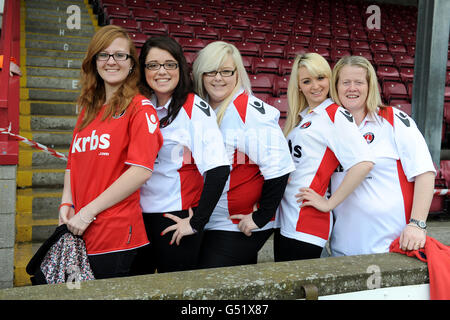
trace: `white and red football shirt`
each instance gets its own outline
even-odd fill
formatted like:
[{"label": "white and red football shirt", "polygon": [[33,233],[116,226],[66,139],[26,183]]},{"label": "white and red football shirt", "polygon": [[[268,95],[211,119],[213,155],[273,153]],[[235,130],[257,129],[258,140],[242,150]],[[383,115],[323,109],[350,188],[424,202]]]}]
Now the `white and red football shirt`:
[{"label": "white and red football shirt", "polygon": [[361,161],[374,161],[370,153],[367,144],[360,134],[352,116],[347,110],[334,104],[331,99],[327,99],[308,114],[306,109],[301,113],[302,121],[289,134],[287,138],[296,169],[291,175],[283,198],[280,204],[277,220],[277,226],[280,226],[280,231],[283,236],[319,246],[324,246],[330,234],[332,225],[332,217],[331,212],[325,213],[309,206],[300,209],[295,196],[303,186],[311,188],[324,197],[328,188],[331,175],[340,163],[344,169],[348,169]]},{"label": "white and red football shirt", "polygon": [[[228,216],[236,214],[248,214],[253,212],[253,206],[258,203],[260,199],[264,180],[277,178],[292,172],[294,168],[286,140],[278,123],[279,111],[256,97],[245,93],[241,90],[229,105],[220,124],[220,129],[223,135],[229,160],[232,164],[231,172],[222,195],[207,224],[204,229],[232,231],[240,232],[237,226],[239,221],[230,220]],[[252,231],[266,230],[273,227],[273,220],[261,228]]]},{"label": "white and red football shirt", "polygon": [[[76,213],[97,197],[122,175],[132,165],[143,167],[149,170],[153,170],[154,162],[162,143],[162,136],[159,129],[159,123],[156,112],[150,101],[141,95],[136,95],[125,112],[111,119],[101,120],[106,105],[102,107],[98,115],[88,126],[81,130],[77,129],[84,115],[84,109],[78,119],[70,149],[67,167],[70,172],[72,198]],[[128,197],[97,215],[96,220],[92,222],[83,234],[88,254],[100,254],[132,249],[145,245],[148,241],[144,225],[139,202],[139,189]]]},{"label": "white and red football shirt", "polygon": [[[390,244],[399,236],[409,220],[411,211],[414,189],[414,180],[416,176],[429,171],[436,172],[425,140],[412,119],[403,112],[395,108],[386,107],[377,113],[368,115],[359,126],[360,132],[364,137],[375,158],[376,163],[364,181],[356,188],[352,194],[333,210],[335,221],[331,237],[330,246],[333,256],[380,253],[388,252]],[[345,173],[341,171],[333,174],[331,180],[331,192],[335,191],[343,180]]]},{"label": "white and red football shirt", "polygon": [[[210,169],[230,164],[227,157],[221,133],[218,127],[215,113],[209,105],[197,95],[191,93],[175,118],[171,123],[160,129],[164,138],[164,143],[158,154],[152,176],[141,188],[141,206],[144,213],[163,213],[184,210],[197,206],[203,189],[203,174]],[[167,115],[170,99],[165,106],[156,107],[160,120]],[[156,102],[155,95],[151,100]]]}]

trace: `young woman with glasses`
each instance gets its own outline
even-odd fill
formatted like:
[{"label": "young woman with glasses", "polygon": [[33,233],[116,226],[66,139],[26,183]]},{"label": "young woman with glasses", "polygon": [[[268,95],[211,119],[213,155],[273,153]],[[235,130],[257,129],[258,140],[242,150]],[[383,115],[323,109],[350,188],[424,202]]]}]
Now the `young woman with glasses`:
[{"label": "young woman with glasses", "polygon": [[215,114],[208,104],[192,92],[192,84],[187,63],[180,45],[172,38],[164,36],[148,38],[141,51],[139,60],[141,71],[141,91],[145,96],[149,97],[156,107],[164,142],[157,159],[152,177],[141,189],[141,204],[147,232],[151,245],[139,252],[135,270],[136,274],[153,273],[156,267],[158,273],[194,269],[197,264],[197,259],[204,227],[221,194],[229,174],[229,162],[227,158],[221,134],[217,125]]},{"label": "young woman with glasses", "polygon": [[206,268],[256,263],[258,252],[272,233],[274,215],[281,199],[290,173],[294,168],[287,144],[278,122],[280,114],[278,110],[253,96],[249,79],[244,67],[241,55],[234,45],[220,41],[211,43],[200,51],[193,65],[195,91],[211,105],[217,115],[217,119],[224,138],[228,157],[232,163],[232,169],[225,189],[206,227],[200,257],[199,267]]},{"label": "young woman with glasses", "polygon": [[64,187],[59,213],[59,224],[66,224],[71,232],[76,235],[82,235],[85,242],[90,264],[96,279],[129,275],[130,269],[139,247],[146,246],[148,242],[139,201],[139,188],[151,177],[158,151],[162,144],[162,136],[159,129],[157,114],[150,101],[140,94],[138,89],[139,73],[136,50],[126,31],[119,27],[110,25],[101,28],[94,36],[89,45],[81,70],[81,93],[78,101],[81,111],[75,128],[64,179]]}]

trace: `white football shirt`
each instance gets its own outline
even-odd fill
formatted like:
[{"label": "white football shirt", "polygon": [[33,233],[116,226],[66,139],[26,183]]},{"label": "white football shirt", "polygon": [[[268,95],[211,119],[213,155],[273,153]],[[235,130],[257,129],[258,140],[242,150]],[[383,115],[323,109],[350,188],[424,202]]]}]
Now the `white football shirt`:
[{"label": "white football shirt", "polygon": [[[414,121],[403,112],[395,108],[387,107],[377,114],[367,116],[359,126],[360,133],[365,139],[375,158],[376,162],[373,168],[364,181],[356,188],[354,192],[333,210],[335,221],[331,237],[330,245],[333,256],[380,253],[388,252],[390,244],[399,236],[409,220],[412,206],[414,187],[414,180],[416,176],[429,171],[436,172],[426,143]],[[331,182],[331,189],[332,193],[338,188],[344,177],[345,172],[339,170],[332,175]]]},{"label": "white football shirt", "polygon": [[340,163],[347,170],[356,164],[363,161],[374,161],[366,142],[359,133],[352,115],[345,109],[334,104],[331,99],[327,99],[309,113],[306,109],[301,113],[302,121],[288,134],[288,142],[296,170],[292,173],[283,198],[280,204],[277,223],[283,236],[319,246],[324,246],[330,234],[332,225],[332,217],[331,212],[325,213],[309,206],[300,209],[295,196],[303,186],[311,188],[324,197],[328,188],[331,175]]}]

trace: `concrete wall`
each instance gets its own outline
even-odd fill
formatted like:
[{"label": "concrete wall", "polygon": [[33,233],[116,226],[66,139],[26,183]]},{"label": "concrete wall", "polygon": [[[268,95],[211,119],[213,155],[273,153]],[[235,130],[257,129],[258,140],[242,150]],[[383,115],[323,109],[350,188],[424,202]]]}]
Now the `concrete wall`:
[{"label": "concrete wall", "polygon": [[13,286],[14,260],[15,226],[16,200],[16,173],[17,169],[15,165],[5,166],[0,166],[0,288],[7,288]]},{"label": "concrete wall", "polygon": [[299,261],[258,263],[253,265],[198,270],[131,277],[89,281],[76,284],[68,284],[19,287],[0,290],[0,300],[18,299],[27,300],[54,299],[83,300],[87,299],[102,300],[132,299],[147,300],[266,300],[302,299],[306,297],[304,286],[309,285],[316,288],[318,295],[322,296],[381,288],[423,284],[429,282],[427,264],[417,259],[394,253],[326,258]]}]

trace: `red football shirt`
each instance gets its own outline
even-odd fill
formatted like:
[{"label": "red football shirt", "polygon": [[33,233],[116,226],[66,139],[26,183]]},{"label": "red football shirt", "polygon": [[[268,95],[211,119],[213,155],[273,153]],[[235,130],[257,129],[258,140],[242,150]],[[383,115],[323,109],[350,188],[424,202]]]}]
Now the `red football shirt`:
[{"label": "red football shirt", "polygon": [[[67,168],[71,173],[71,185],[72,197],[76,213],[96,198],[121,176],[131,165],[143,167],[149,170],[153,170],[154,162],[163,141],[156,112],[150,101],[141,95],[137,95],[123,114],[101,121],[105,106],[103,106],[97,117],[86,127],[78,132],[77,128],[85,112],[80,113],[70,149]],[[136,190],[133,194],[97,215],[96,220],[92,222],[83,234],[88,254],[100,254],[133,249],[148,244],[148,241],[144,225],[139,202],[139,190]]]}]

